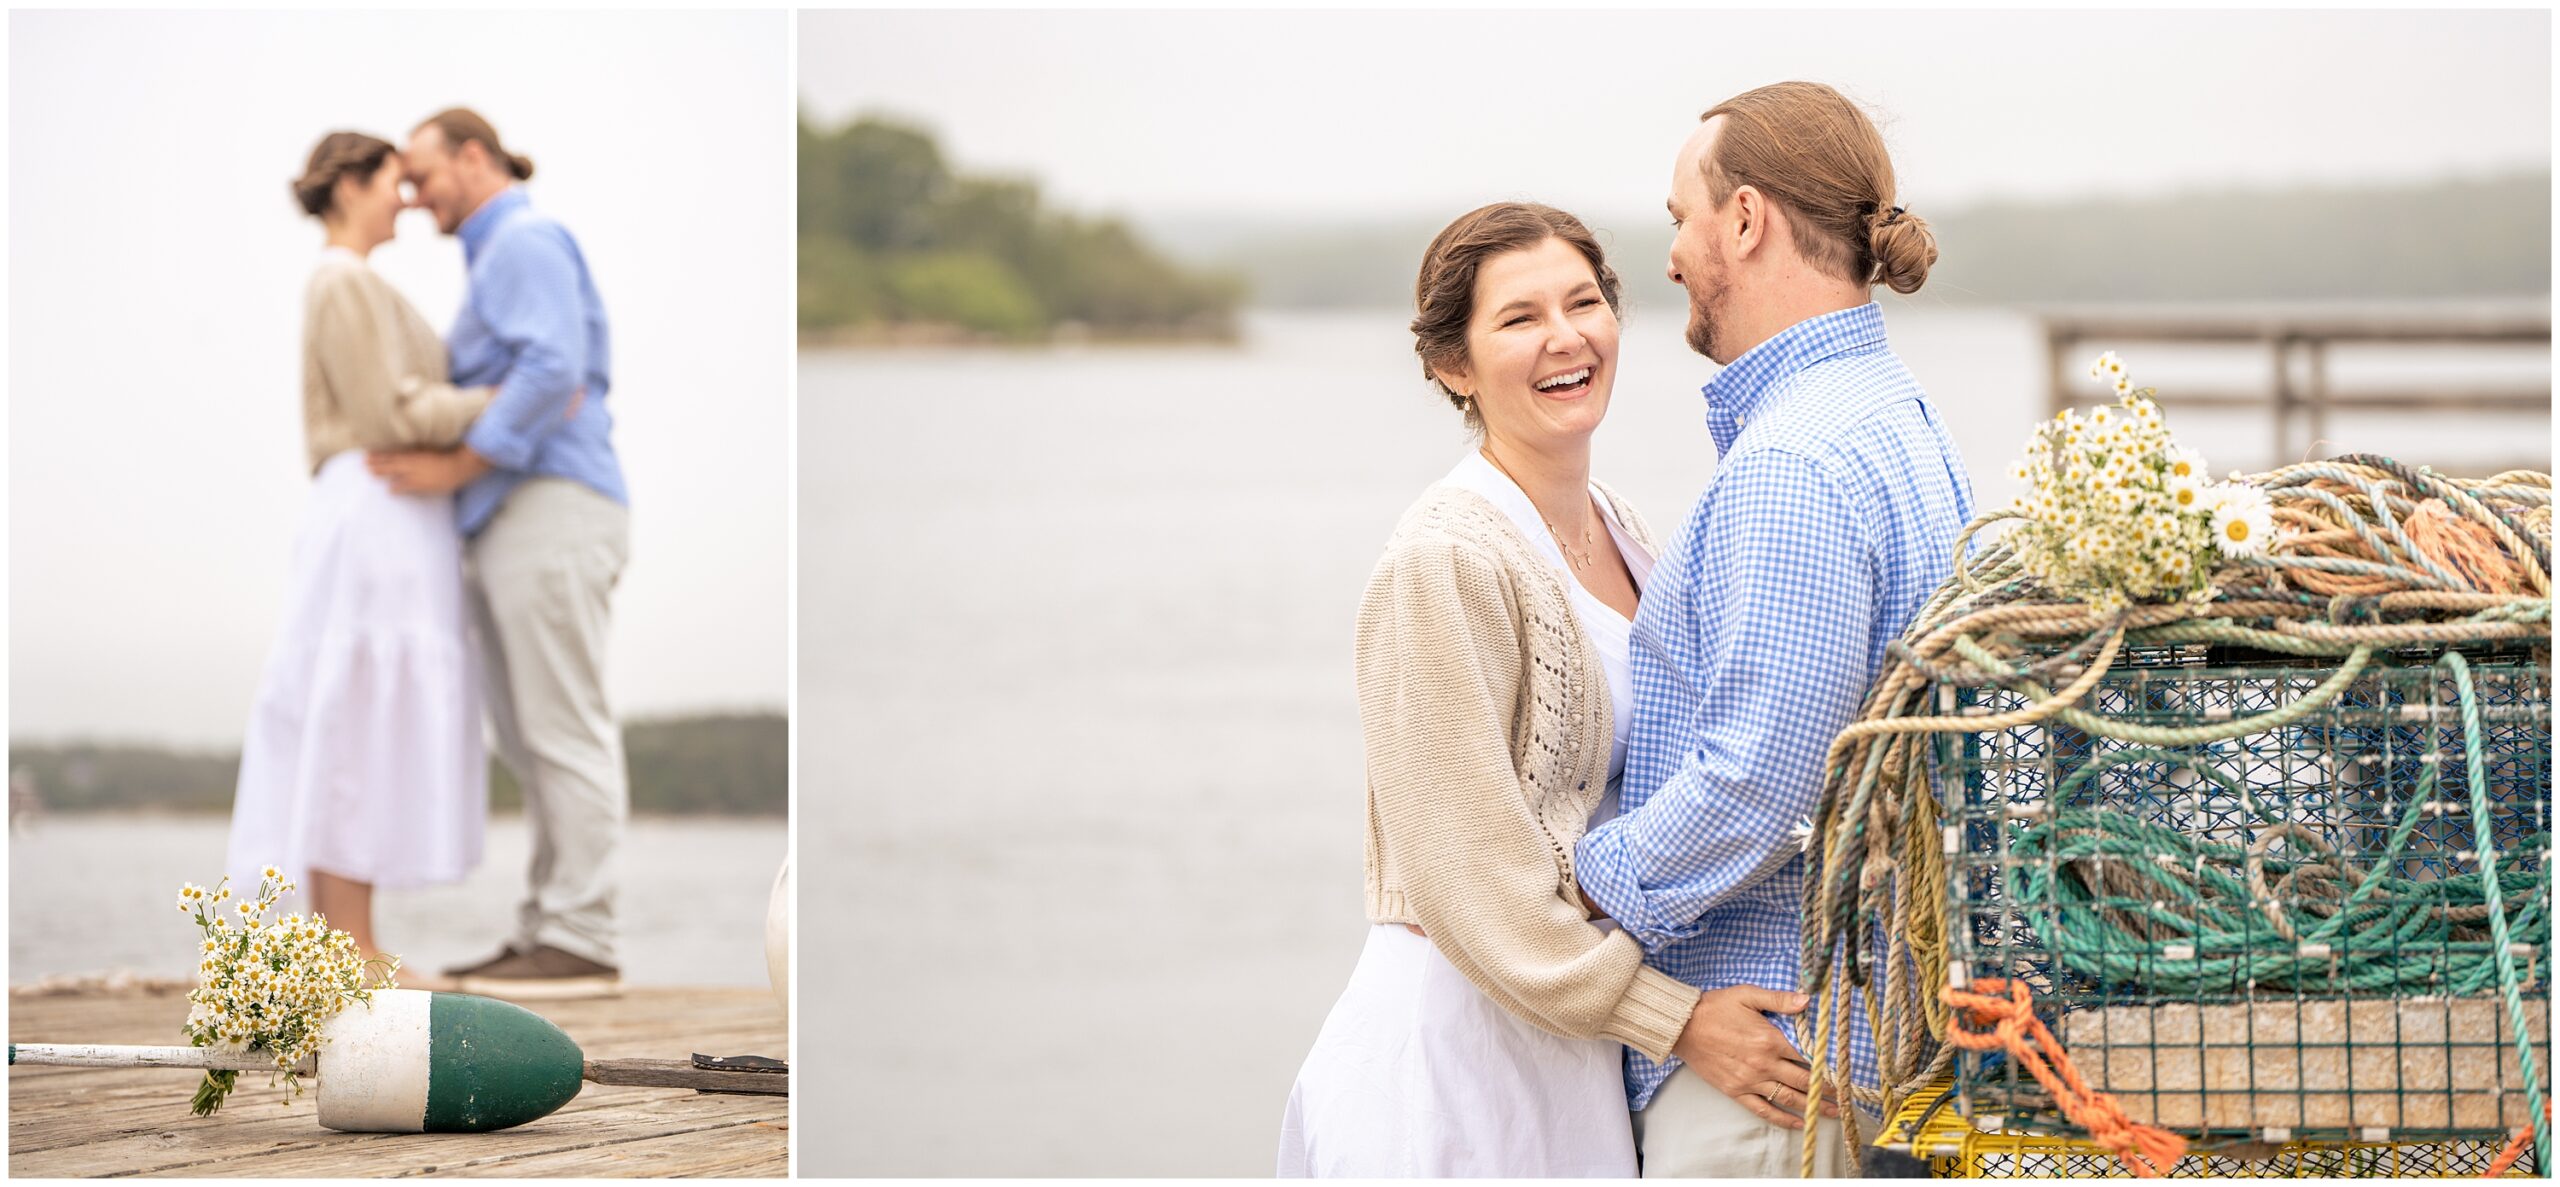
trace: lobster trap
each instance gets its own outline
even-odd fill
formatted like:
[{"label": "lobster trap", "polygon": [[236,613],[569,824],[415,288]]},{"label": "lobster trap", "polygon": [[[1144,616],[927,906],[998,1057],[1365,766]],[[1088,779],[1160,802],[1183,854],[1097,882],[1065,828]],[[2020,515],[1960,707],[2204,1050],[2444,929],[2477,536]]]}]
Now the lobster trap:
[{"label": "lobster trap", "polygon": [[[2191,1136],[2195,1152],[2289,1150],[2316,1161],[2459,1151],[2535,1125],[2549,1091],[2551,677],[2547,649],[2490,645],[2372,650],[2347,663],[2199,644],[2128,648],[2072,710],[2011,728],[1937,734],[1932,774],[1946,864],[1949,981],[1959,989],[1988,977],[2023,985],[2089,1088],[2112,1097],[2128,1120]],[[2075,1133],[2044,1086],[1999,1051],[1964,1050],[1955,1057],[1951,1105],[1974,1131],[2011,1134],[2010,1167],[2068,1163]],[[2009,687],[1939,687],[1939,713],[1991,717],[2024,708],[2032,694]]]}]

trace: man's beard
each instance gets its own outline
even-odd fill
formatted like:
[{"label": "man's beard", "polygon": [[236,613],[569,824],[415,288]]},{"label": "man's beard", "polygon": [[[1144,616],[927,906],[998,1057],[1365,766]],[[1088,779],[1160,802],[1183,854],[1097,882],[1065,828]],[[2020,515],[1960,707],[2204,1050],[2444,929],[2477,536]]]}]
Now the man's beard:
[{"label": "man's beard", "polygon": [[1703,292],[1689,292],[1689,308],[1685,336],[1687,345],[1696,353],[1713,359],[1717,325],[1713,310],[1724,302],[1729,290],[1726,272],[1721,266],[1715,266],[1712,271],[1706,271],[1699,278],[1699,287]]},{"label": "man's beard", "polygon": [[1712,316],[1706,307],[1693,297],[1690,303],[1690,313],[1685,335],[1687,344],[1696,354],[1713,358],[1714,325]]}]

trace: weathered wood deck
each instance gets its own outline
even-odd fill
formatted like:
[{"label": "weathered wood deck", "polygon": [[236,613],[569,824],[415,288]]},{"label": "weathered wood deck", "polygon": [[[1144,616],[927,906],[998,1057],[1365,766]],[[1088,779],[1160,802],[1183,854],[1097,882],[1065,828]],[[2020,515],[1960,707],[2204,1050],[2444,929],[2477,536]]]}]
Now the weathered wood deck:
[{"label": "weathered wood deck", "polygon": [[[479,1135],[342,1134],[318,1126],[313,1083],[302,1099],[247,1072],[224,1109],[205,1119],[189,1114],[192,1072],[16,1066],[10,1070],[9,1167],[11,1177],[166,1176],[495,1177],[786,1176],[788,1105],[782,1096],[707,1095],[681,1089],[586,1086],[574,1100],[549,1117],[516,1129]],[[530,1004],[574,1037],[589,1058],[685,1057],[692,1053],[787,1055],[782,1013],[765,990],[642,988],[611,999]],[[180,988],[146,986],[61,994],[11,993],[8,1026],[11,1040],[173,1044],[187,1009]]]}]

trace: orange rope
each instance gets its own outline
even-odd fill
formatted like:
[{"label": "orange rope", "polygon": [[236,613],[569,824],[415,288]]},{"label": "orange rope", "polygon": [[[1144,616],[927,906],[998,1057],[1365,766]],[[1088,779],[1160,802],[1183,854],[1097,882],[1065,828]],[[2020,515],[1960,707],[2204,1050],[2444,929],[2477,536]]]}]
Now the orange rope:
[{"label": "orange rope", "polygon": [[2067,1118],[2089,1132],[2095,1142],[2114,1153],[2135,1177],[2160,1177],[2186,1153],[2186,1139],[2162,1129],[2131,1122],[2110,1095],[2089,1088],[2050,1031],[2034,1013],[2026,984],[2000,978],[1975,979],[1970,991],[1950,986],[1941,991],[1944,1000],[1981,1031],[1954,1026],[1948,1037],[1959,1046],[1976,1050],[2004,1050],[2052,1094]]},{"label": "orange rope", "polygon": [[[2534,1137],[2534,1127],[2527,1126],[2514,1134],[2500,1153],[2478,1177],[2495,1178],[2502,1177],[2531,1145]],[[2545,1110],[2547,1118],[2551,1110],[2550,1102],[2546,1101]]]},{"label": "orange rope", "polygon": [[2441,500],[2429,500],[2409,515],[2402,525],[2406,535],[2419,550],[2465,579],[2475,591],[2519,595],[2528,588],[2524,569],[2509,557],[2490,528],[2465,518]]}]

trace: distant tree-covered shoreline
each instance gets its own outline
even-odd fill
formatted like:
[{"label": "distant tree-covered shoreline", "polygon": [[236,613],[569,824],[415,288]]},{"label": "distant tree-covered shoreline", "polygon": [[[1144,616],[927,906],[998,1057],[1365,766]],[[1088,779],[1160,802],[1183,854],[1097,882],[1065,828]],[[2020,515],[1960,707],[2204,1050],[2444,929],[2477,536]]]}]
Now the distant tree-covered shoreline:
[{"label": "distant tree-covered shoreline", "polygon": [[830,131],[799,122],[799,323],[804,336],[859,341],[982,340],[1031,343],[1063,337],[1113,339],[1232,339],[1244,285],[1232,276],[1184,268],[1156,252],[1117,218],[1090,218],[1045,208],[1035,182],[955,173],[928,131],[883,118],[865,115]]},{"label": "distant tree-covered shoreline", "polygon": [[[788,724],[780,713],[693,716],[626,723],[624,737],[633,811],[641,814],[779,816],[787,814]],[[31,785],[43,812],[156,811],[179,813],[228,813],[235,791],[239,759],[237,751],[191,751],[144,744],[69,742],[12,742],[9,757],[13,789],[23,780]],[[520,808],[522,796],[501,765],[491,762],[491,807],[503,811]]]},{"label": "distant tree-covered shoreline", "polygon": [[[1997,202],[1950,208],[1910,199],[1931,220],[1942,256],[1916,300],[1932,303],[2148,302],[2373,300],[2402,301],[2547,296],[2551,290],[2551,174],[2545,169],[2394,184],[2237,187],[2112,198]],[[1409,309],[1416,267],[1444,219],[1432,216],[1291,221],[1249,216],[1196,216],[1150,225],[1175,258],[1247,276],[1258,305],[1283,309]],[[1679,300],[1661,276],[1673,230],[1658,211],[1580,211],[1640,298]]]}]

